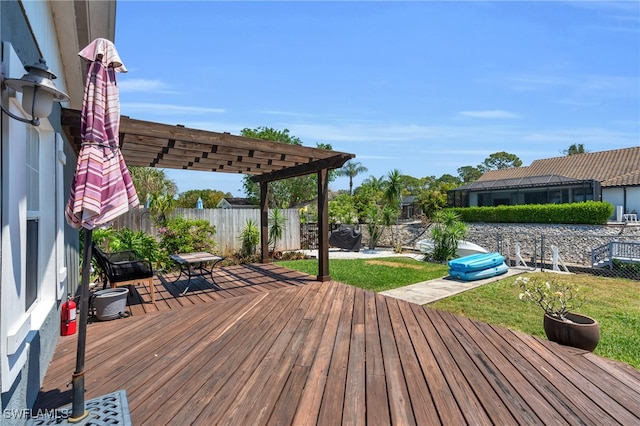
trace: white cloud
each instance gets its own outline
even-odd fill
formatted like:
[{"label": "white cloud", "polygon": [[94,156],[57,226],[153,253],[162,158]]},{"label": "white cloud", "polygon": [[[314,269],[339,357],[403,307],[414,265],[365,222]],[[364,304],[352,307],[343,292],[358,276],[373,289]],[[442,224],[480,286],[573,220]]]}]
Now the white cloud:
[{"label": "white cloud", "polygon": [[599,151],[609,149],[614,149],[612,147],[637,146],[637,136],[631,132],[627,132],[617,131],[599,128],[574,128],[572,129],[553,129],[528,132],[523,131],[520,140],[524,142],[551,144],[557,144],[560,146],[569,145],[576,142],[583,143],[588,150]]},{"label": "white cloud", "polygon": [[282,111],[274,110],[262,110],[264,111],[259,111],[259,113],[267,115],[285,116],[294,117],[301,117],[310,118],[317,117],[313,114],[297,112]]},{"label": "white cloud", "polygon": [[118,81],[118,88],[121,93],[150,93],[173,94],[177,94],[180,92],[169,90],[168,85],[160,80],[136,79],[123,79]]},{"label": "white cloud", "polygon": [[[146,116],[153,115],[159,115],[166,116],[170,115],[219,114],[226,113],[225,109],[217,108],[210,108],[169,104],[147,103],[131,103],[123,102],[121,105],[121,112],[126,115],[130,115],[137,112],[142,113]],[[145,120],[149,118],[141,118]]]},{"label": "white cloud", "polygon": [[458,113],[458,115],[475,118],[490,119],[509,119],[518,118],[521,116],[518,114],[503,110],[480,110],[478,111],[462,111]]},{"label": "white cloud", "polygon": [[349,124],[342,125],[330,124],[297,123],[288,123],[284,126],[290,129],[291,133],[299,137],[304,141],[309,140],[332,142],[388,142],[411,141],[430,139],[441,137],[443,133],[441,128],[433,126],[427,126],[412,124]]},{"label": "white cloud", "polygon": [[[508,77],[503,79],[511,90],[525,92],[547,90],[552,90],[557,92],[561,90],[573,96],[588,96],[614,98],[636,97],[640,86],[640,78],[636,77],[590,74],[558,75],[541,75],[529,74]],[[574,102],[580,102],[579,99]]]}]

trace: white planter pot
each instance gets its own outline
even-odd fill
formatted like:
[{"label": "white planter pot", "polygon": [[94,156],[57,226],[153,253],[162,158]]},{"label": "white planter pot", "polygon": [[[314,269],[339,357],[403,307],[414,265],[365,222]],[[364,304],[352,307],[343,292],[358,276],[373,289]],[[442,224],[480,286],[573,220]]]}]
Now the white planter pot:
[{"label": "white planter pot", "polygon": [[94,305],[97,319],[102,321],[107,320],[111,320],[119,318],[125,315],[127,298],[129,290],[124,287],[120,288],[112,288],[98,291],[94,293]]}]

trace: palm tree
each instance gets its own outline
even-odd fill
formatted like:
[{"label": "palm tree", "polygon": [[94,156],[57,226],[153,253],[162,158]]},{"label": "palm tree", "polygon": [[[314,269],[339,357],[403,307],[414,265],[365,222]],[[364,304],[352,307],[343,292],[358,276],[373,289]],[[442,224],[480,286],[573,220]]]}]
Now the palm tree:
[{"label": "palm tree", "polygon": [[352,190],[353,188],[353,178],[360,174],[369,171],[366,167],[362,166],[360,162],[355,162],[351,160],[344,164],[342,168],[337,171],[338,176],[349,176],[349,195],[353,194]]},{"label": "palm tree", "polygon": [[172,197],[177,193],[177,187],[175,183],[167,177],[164,169],[148,167],[130,166],[128,169],[140,200],[147,200],[148,196],[155,197],[162,195],[168,195]]},{"label": "palm tree", "polygon": [[384,182],[384,176],[378,177],[376,177],[372,175],[371,175],[366,179],[362,182],[362,186],[367,186],[376,191],[381,191],[383,190]]},{"label": "palm tree", "polygon": [[269,224],[269,228],[268,232],[269,236],[269,243],[273,244],[273,248],[272,250],[275,257],[277,252],[276,247],[277,241],[282,237],[284,230],[284,226],[287,219],[283,212],[279,208],[275,208],[270,211],[268,220]]},{"label": "palm tree", "polygon": [[461,221],[459,215],[450,210],[439,210],[434,216],[434,220],[436,225],[432,230],[432,236],[434,243],[434,249],[433,254],[434,260],[445,262],[456,257],[457,251],[459,241],[463,239],[467,233],[467,225]]},{"label": "palm tree", "polygon": [[[401,211],[401,199],[400,199],[402,191],[401,184],[401,173],[398,169],[394,169],[388,173],[386,182],[385,187],[385,198],[388,204],[396,213],[396,223],[399,216],[399,212]],[[395,235],[396,234],[392,233],[395,246]]]},{"label": "palm tree", "polygon": [[172,195],[166,194],[161,195],[151,196],[150,208],[151,212],[156,216],[156,222],[162,225],[166,224],[167,216],[176,208],[177,202]]}]

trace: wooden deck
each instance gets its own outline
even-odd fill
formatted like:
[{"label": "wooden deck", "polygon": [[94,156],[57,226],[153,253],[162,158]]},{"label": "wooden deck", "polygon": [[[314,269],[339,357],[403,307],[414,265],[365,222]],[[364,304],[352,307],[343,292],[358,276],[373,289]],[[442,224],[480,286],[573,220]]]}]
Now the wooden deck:
[{"label": "wooden deck", "polygon": [[[86,357],[86,400],[125,388],[134,425],[228,424],[233,425],[280,424],[308,425],[315,424],[429,425],[440,424],[640,424],[640,371],[585,352],[334,282],[320,283],[307,276],[270,265],[249,265],[227,268],[219,273],[221,290],[199,289],[187,297],[171,297],[183,288],[159,285],[157,312],[142,313],[147,307],[133,309],[133,317],[88,326]],[[35,408],[56,408],[71,404],[71,387],[67,385],[75,366],[76,336],[61,337]]]}]

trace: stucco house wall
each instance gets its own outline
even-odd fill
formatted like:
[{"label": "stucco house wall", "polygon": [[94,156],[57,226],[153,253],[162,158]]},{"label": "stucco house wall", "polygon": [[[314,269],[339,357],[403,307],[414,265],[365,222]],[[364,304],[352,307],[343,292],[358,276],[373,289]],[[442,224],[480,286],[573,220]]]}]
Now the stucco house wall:
[{"label": "stucco house wall", "polygon": [[[66,182],[64,170],[66,159],[64,152],[65,143],[59,123],[59,105],[55,105],[54,113],[37,128],[2,115],[0,152],[2,169],[1,203],[0,304],[0,376],[2,395],[2,424],[21,424],[24,420],[18,413],[32,405],[36,397],[59,336],[59,312],[61,301],[66,299],[68,281],[61,209],[64,202],[64,188],[69,186],[70,181]],[[7,77],[20,78],[25,72],[23,65],[36,62],[41,56],[47,59],[49,68],[56,74],[55,64],[60,64],[53,22],[46,2],[30,2],[26,4],[8,1],[0,3],[0,16],[2,20],[2,65]],[[20,94],[11,97],[7,90],[2,92],[2,104],[16,115],[24,115],[20,106]],[[28,278],[35,281],[35,300],[30,304],[31,296],[26,290]],[[42,41],[38,43],[30,28],[36,28]],[[27,227],[37,227],[37,231],[28,234]]]},{"label": "stucco house wall", "polygon": [[[60,335],[60,309],[68,294],[74,294],[79,282],[78,231],[65,224],[64,211],[76,165],[76,155],[61,126],[61,104],[54,103],[51,116],[41,119],[40,127],[20,122],[2,113],[0,127],[0,383],[1,398],[0,425],[24,424],[37,395]],[[44,57],[50,70],[59,77],[54,81],[57,88],[69,94],[72,99],[64,107],[79,108],[82,100],[83,84],[83,66],[77,55],[79,44],[99,36],[113,38],[115,2],[55,2],[3,0],[0,4],[1,57],[3,78],[21,78],[25,72],[24,65],[30,65]],[[10,90],[2,90],[2,106],[18,116],[26,116],[21,107],[21,94]],[[70,365],[69,380],[73,372]]]}]

